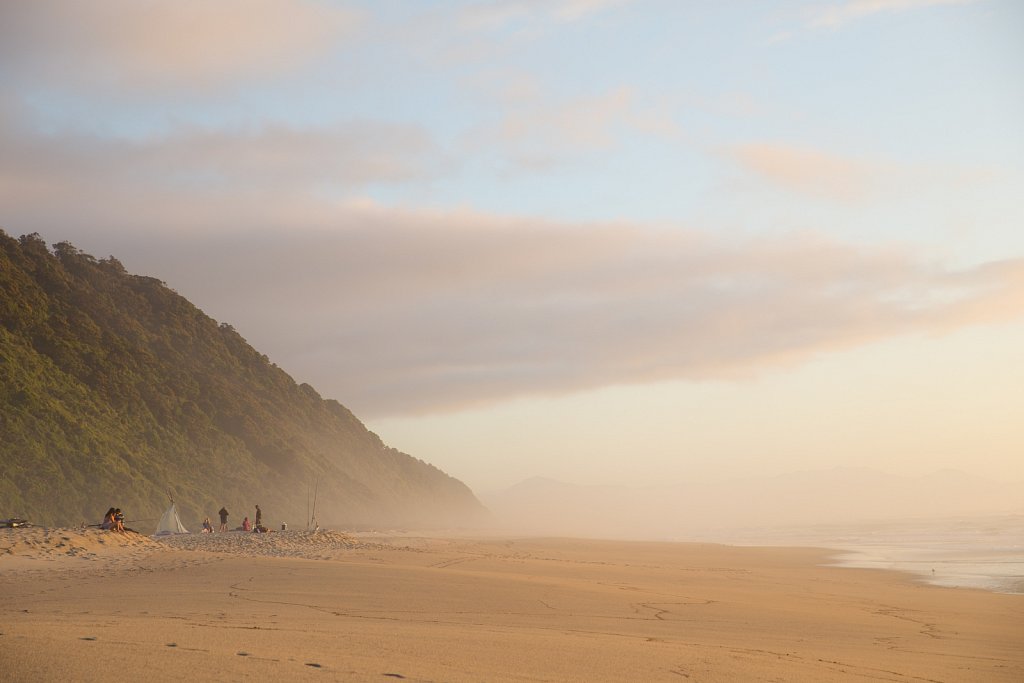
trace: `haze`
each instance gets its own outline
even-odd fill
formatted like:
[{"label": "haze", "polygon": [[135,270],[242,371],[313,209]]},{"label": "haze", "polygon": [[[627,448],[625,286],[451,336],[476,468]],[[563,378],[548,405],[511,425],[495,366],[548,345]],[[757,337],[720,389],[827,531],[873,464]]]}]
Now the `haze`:
[{"label": "haze", "polygon": [[[945,492],[927,512],[1024,512],[999,485],[1024,480],[1024,53],[1022,4],[1009,0],[899,0],[751,3],[602,0],[455,2],[298,2],[279,0],[157,3],[43,0],[0,7],[0,225],[11,235],[39,232],[50,243],[67,240],[95,256],[115,255],[132,272],[159,277],[219,321],[227,322],[293,377],[344,403],[387,442],[490,494],[534,477],[634,491],[622,509],[637,509],[636,490],[716,491],[723,481],[871,470],[849,493],[897,485]],[[799,513],[809,519],[836,504],[810,495]]]}]

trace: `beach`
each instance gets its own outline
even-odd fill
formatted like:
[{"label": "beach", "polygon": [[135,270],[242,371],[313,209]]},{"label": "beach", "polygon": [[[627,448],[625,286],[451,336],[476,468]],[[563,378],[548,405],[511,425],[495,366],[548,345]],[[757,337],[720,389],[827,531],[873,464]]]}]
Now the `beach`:
[{"label": "beach", "polygon": [[559,539],[432,537],[406,533],[277,532],[268,534],[194,534],[161,540],[89,529],[0,529],[0,679],[16,681],[203,680],[502,681],[840,681],[845,680],[1024,681],[1024,596],[928,585],[900,572],[831,566],[835,553],[821,549]]}]

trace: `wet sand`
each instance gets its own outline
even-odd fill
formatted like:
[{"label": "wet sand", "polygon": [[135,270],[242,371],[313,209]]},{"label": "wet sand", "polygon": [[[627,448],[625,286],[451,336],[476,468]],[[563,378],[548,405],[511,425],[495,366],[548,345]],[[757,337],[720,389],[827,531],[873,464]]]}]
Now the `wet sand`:
[{"label": "wet sand", "polygon": [[825,566],[829,553],[807,548],[744,548],[704,544],[637,543],[555,539],[436,539],[401,536],[279,533],[194,535],[160,542],[141,537],[116,538],[107,532],[29,529],[0,531],[0,678],[7,680],[165,680],[544,681],[841,681],[845,680],[1024,681],[1024,596],[926,586],[901,573]]}]

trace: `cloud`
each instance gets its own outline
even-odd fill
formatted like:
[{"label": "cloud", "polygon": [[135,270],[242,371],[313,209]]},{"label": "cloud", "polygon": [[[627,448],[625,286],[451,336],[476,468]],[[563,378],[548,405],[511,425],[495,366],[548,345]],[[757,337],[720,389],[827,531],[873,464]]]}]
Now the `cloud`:
[{"label": "cloud", "polygon": [[627,118],[632,108],[632,97],[629,89],[621,88],[597,97],[571,100],[554,107],[532,107],[510,113],[501,125],[499,135],[507,144],[518,147],[532,138],[541,146],[549,150],[552,146],[570,149],[605,149],[612,146],[614,137],[612,128]]},{"label": "cloud", "polygon": [[1024,259],[955,270],[894,250],[861,248],[807,235],[729,242],[695,230],[626,223],[567,223],[462,210],[397,209],[352,199],[364,183],[399,182],[410,173],[430,172],[435,155],[429,140],[415,129],[344,126],[307,131],[268,126],[246,132],[185,129],[142,142],[75,134],[46,136],[19,125],[16,114],[0,109],[0,221],[9,234],[38,231],[51,242],[67,239],[96,256],[116,255],[132,271],[159,277],[217,319],[231,324],[287,371],[366,416],[447,410],[524,395],[557,394],[613,385],[675,379],[744,376],[778,364],[799,363],[818,354],[899,334],[938,332],[1024,314]]},{"label": "cloud", "polygon": [[814,9],[808,22],[808,28],[824,28],[835,29],[853,22],[876,14],[898,12],[935,6],[944,6],[972,4],[978,0],[849,0],[841,3]]},{"label": "cloud", "polygon": [[[462,2],[453,7],[444,6],[415,15],[398,29],[404,44],[417,46],[417,50],[429,60],[438,60],[446,66],[464,66],[492,62],[498,57],[520,59],[525,51],[531,50],[534,43],[557,32],[592,24],[604,13],[616,7],[631,4],[637,0],[491,0],[484,2]],[[390,32],[396,28],[391,25],[383,30]]]},{"label": "cloud", "polygon": [[153,90],[168,88],[209,88],[240,80],[260,79],[287,73],[329,52],[356,27],[358,17],[352,12],[316,2],[281,0],[179,0],[170,3],[151,0],[34,0],[30,2],[5,3],[0,18],[0,72],[31,86],[39,82],[88,88],[99,86]]},{"label": "cloud", "polygon": [[565,20],[574,21],[594,13],[605,11],[611,8],[628,4],[635,0],[564,0],[557,4],[554,10],[555,15]]},{"label": "cloud", "polygon": [[790,191],[815,197],[845,202],[854,202],[864,198],[869,192],[875,170],[867,164],[824,153],[817,150],[770,143],[752,143],[733,147],[726,153],[742,166],[770,183]]},{"label": "cloud", "polygon": [[159,196],[175,193],[191,197],[181,209],[154,220],[161,222],[188,211],[186,221],[195,219],[207,201],[211,202],[209,220],[215,221],[219,197],[246,197],[273,191],[281,204],[298,203],[311,196],[342,196],[360,192],[368,185],[428,178],[442,171],[449,162],[430,136],[418,126],[355,121],[308,129],[272,125],[226,130],[189,127],[140,140],[102,137],[69,132],[46,135],[35,133],[10,113],[5,118],[0,107],[0,145],[5,151],[0,167],[0,200],[9,208],[45,203],[53,193],[78,200],[81,210],[107,200],[112,205],[131,206],[150,195]]},{"label": "cloud", "polygon": [[728,244],[699,233],[623,224],[565,224],[463,212],[401,211],[365,204],[335,208],[316,230],[297,224],[288,233],[266,230],[240,235],[151,236],[122,244],[133,256],[125,262],[145,265],[220,319],[228,320],[284,368],[367,416],[447,410],[525,395],[558,394],[612,385],[675,379],[743,377],[777,365],[800,363],[816,355],[901,334],[935,332],[1020,316],[1024,311],[1024,259],[959,271],[921,262],[899,252],[861,249],[806,236]]},{"label": "cloud", "polygon": [[[898,334],[946,330],[1024,313],[1024,261],[1017,260],[958,271],[919,261],[906,253],[855,247],[807,236],[727,242],[696,231],[621,223],[565,223],[461,211],[404,210],[310,194],[305,188],[317,165],[305,158],[321,141],[280,137],[215,140],[185,133],[140,147],[98,138],[41,140],[12,135],[2,144],[16,153],[0,159],[0,200],[8,233],[39,232],[52,242],[65,238],[98,255],[116,254],[131,270],[160,277],[219,320],[234,324],[253,344],[288,371],[366,416],[444,410],[531,394],[558,394],[610,385],[680,378],[729,377]],[[212,189],[181,175],[181,168],[218,170],[224,177]],[[289,159],[275,167],[276,153]]]},{"label": "cloud", "polygon": [[566,22],[574,22],[618,6],[629,4],[636,0],[494,0],[488,2],[469,5],[460,9],[456,16],[456,24],[464,30],[477,31],[492,31],[526,27],[536,29],[538,25]]},{"label": "cloud", "polygon": [[504,116],[493,125],[480,127],[467,137],[468,146],[478,149],[500,150],[513,168],[530,170],[545,169],[592,152],[616,149],[626,135],[634,134],[674,141],[681,137],[681,131],[671,115],[662,108],[643,102],[631,88],[618,87],[596,95],[549,101],[533,81],[512,81],[511,87],[494,93],[506,107]]},{"label": "cloud", "polygon": [[917,197],[953,192],[961,193],[970,188],[987,186],[1007,178],[1011,172],[999,166],[959,166],[930,163],[901,163],[890,160],[851,158],[811,148],[779,143],[747,143],[726,148],[721,153],[749,173],[775,187],[797,195],[849,205],[885,200],[910,201]]}]

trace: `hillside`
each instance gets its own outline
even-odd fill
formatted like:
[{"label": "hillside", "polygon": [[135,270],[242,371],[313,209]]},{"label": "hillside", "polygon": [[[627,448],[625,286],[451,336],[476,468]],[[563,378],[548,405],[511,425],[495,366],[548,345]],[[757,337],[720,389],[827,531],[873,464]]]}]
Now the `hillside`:
[{"label": "hillside", "polygon": [[485,512],[468,487],[432,466],[387,446],[339,402],[323,399],[312,386],[298,383],[248,344],[229,324],[219,324],[155,278],[129,274],[115,258],[97,259],[64,242],[50,249],[37,234],[14,239],[0,230],[0,517],[21,516],[40,524],[95,522],[110,505],[121,507],[141,531],[165,509],[168,491],[175,497],[187,526],[227,506],[234,526],[259,503],[268,524],[305,525],[309,486],[319,480],[317,516],[321,522],[343,525],[432,525],[468,521]]}]

